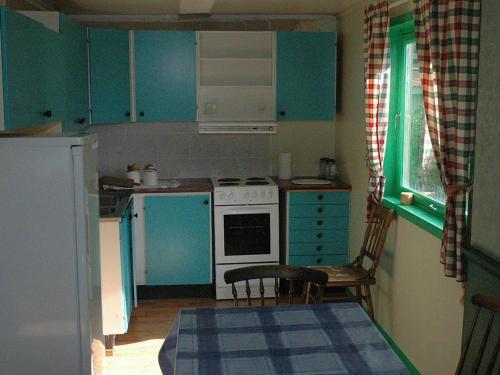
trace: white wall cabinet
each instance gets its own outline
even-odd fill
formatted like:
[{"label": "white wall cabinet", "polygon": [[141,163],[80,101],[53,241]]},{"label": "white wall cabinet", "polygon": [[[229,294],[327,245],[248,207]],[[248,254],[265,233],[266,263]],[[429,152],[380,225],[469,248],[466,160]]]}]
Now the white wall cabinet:
[{"label": "white wall cabinet", "polygon": [[203,31],[197,33],[197,77],[198,121],[275,121],[276,106],[275,83],[275,34],[271,32],[235,32]]}]

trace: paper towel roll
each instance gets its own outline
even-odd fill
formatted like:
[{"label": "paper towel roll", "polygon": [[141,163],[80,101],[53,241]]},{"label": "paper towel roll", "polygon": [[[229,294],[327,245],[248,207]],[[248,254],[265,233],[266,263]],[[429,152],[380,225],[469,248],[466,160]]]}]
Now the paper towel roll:
[{"label": "paper towel roll", "polygon": [[289,153],[280,153],[279,156],[279,172],[278,177],[281,179],[290,179],[292,175],[291,172],[291,154]]}]

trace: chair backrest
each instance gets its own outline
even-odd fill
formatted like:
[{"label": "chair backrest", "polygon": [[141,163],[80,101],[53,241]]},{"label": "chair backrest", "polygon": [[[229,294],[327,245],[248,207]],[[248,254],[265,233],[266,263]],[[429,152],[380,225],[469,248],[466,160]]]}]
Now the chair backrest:
[{"label": "chair backrest", "polygon": [[370,209],[370,214],[368,224],[365,232],[363,244],[359,255],[356,259],[356,262],[360,267],[363,263],[364,257],[368,257],[372,262],[369,272],[370,276],[373,277],[379,262],[380,256],[384,247],[387,234],[389,227],[394,216],[394,212],[379,205],[372,202]]},{"label": "chair backrest", "polygon": [[232,284],[232,292],[235,305],[238,306],[238,300],[237,289],[235,285],[236,282],[245,281],[245,287],[247,303],[251,307],[251,290],[249,280],[259,280],[260,305],[264,306],[264,295],[265,291],[263,279],[274,278],[274,287],[275,303],[279,304],[279,279],[285,279],[289,281],[288,304],[293,303],[293,296],[295,292],[295,286],[294,282],[309,283],[313,283],[321,285],[325,285],[328,280],[328,274],[324,272],[304,267],[284,265],[263,265],[259,266],[252,266],[239,268],[231,270],[225,272],[224,277],[226,284]]},{"label": "chair backrest", "polygon": [[[478,306],[469,335],[466,340],[463,352],[462,352],[456,371],[456,375],[461,375],[464,368],[464,364],[466,359],[473,336],[479,336],[480,345],[476,352],[474,360],[471,374],[477,374],[480,368],[485,366],[482,362],[484,356],[486,345],[490,336],[492,337],[492,345],[493,349],[485,372],[480,372],[489,375],[493,374],[495,363],[498,358],[500,346],[500,330],[497,323],[497,330],[492,330],[493,323],[495,318],[495,314],[500,313],[500,300],[495,299],[482,294],[475,294],[472,298],[472,303]],[[485,310],[489,316],[487,320],[487,327],[483,330],[479,330],[477,323],[481,310]]]}]

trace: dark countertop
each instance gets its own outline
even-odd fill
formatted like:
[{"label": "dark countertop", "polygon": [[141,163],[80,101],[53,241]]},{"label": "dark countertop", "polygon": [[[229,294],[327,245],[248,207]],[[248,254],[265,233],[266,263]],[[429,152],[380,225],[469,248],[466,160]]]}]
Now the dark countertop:
[{"label": "dark countertop", "polygon": [[[285,192],[290,191],[351,191],[351,186],[339,180],[332,181],[329,185],[298,185],[292,183],[292,179],[286,180],[282,180],[276,177],[272,177],[277,183],[280,190]],[[313,176],[302,176],[298,177],[294,177],[294,179],[298,179],[311,178],[317,179],[319,177]]]},{"label": "dark countertop", "polygon": [[[194,178],[192,179],[173,179],[165,180],[159,179],[159,187],[138,187],[132,190],[134,194],[136,194],[145,193],[143,194],[160,193],[173,193],[196,192],[213,192],[213,187],[210,178]],[[179,182],[179,186],[175,187],[162,187],[162,185],[166,185],[171,183],[175,181]]]},{"label": "dark countertop", "polygon": [[[213,192],[213,186],[209,178],[199,178],[195,179],[159,180],[159,187],[139,187],[128,189],[122,189],[116,190],[110,189],[104,190],[100,192],[100,221],[120,221],[128,205],[129,200],[132,194],[144,194],[175,193],[198,192]],[[174,187],[166,187],[174,182],[178,182],[178,186]]]}]

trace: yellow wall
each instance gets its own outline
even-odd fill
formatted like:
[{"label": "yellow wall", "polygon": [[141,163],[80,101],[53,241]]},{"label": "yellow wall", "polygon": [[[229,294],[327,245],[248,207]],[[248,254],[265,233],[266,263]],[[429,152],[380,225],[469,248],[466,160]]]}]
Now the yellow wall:
[{"label": "yellow wall", "polygon": [[[442,266],[439,262],[440,240],[402,218],[398,218],[392,225],[377,274],[377,284],[373,289],[376,319],[384,328],[423,375],[442,375],[454,373],[460,351],[463,314],[461,285],[452,279],[443,276]],[[336,121],[335,146],[338,168],[343,179],[352,185],[350,234],[351,258],[355,257],[362,242],[362,236],[365,228],[364,219],[368,173],[365,161],[363,59],[363,8],[369,2],[365,2],[343,13],[339,18],[339,30],[342,46],[342,107]]]},{"label": "yellow wall", "polygon": [[323,157],[335,155],[334,146],[335,129],[333,121],[318,121],[308,122],[294,121],[292,122],[280,122],[278,125],[278,133],[271,136],[271,158],[272,168],[271,175],[278,175],[278,162],[279,154],[283,152],[288,152],[292,154],[292,176],[313,176],[319,174],[319,159]]}]

